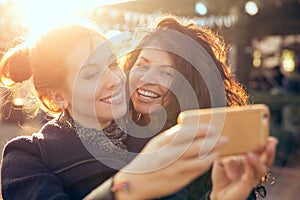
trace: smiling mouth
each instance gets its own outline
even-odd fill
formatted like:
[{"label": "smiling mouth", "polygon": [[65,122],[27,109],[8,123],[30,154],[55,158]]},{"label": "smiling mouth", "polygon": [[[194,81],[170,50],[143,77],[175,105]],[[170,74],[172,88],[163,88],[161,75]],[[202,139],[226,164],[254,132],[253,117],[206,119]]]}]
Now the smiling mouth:
[{"label": "smiling mouth", "polygon": [[117,95],[110,97],[105,98],[100,100],[100,101],[110,104],[118,104],[122,102],[123,100],[123,95],[122,93],[118,93]]},{"label": "smiling mouth", "polygon": [[155,99],[160,97],[161,96],[157,94],[146,90],[140,89],[138,89],[137,92],[139,95],[140,96],[145,99]]}]

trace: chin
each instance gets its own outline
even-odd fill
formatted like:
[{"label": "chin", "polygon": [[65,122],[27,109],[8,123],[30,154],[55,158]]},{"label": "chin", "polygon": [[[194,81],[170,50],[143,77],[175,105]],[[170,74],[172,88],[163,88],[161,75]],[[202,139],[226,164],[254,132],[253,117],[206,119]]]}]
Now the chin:
[{"label": "chin", "polygon": [[154,106],[153,105],[151,106],[139,106],[135,107],[135,111],[138,113],[140,113],[144,115],[146,115],[152,113],[156,113],[162,110],[160,109],[154,109],[156,110],[150,109]]},{"label": "chin", "polygon": [[149,111],[147,106],[140,105],[139,103],[133,103],[133,107],[136,112],[139,113],[143,114],[147,114]]},{"label": "chin", "polygon": [[127,111],[127,107],[125,106],[118,108],[112,110],[112,115],[113,119],[117,119],[125,116],[125,115]]}]

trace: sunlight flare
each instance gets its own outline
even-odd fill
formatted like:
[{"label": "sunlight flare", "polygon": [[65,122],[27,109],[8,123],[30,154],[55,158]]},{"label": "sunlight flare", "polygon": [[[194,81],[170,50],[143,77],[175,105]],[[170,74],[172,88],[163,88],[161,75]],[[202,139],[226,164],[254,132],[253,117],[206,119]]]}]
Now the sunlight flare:
[{"label": "sunlight flare", "polygon": [[71,15],[75,15],[83,11],[103,6],[105,6],[124,2],[128,2],[125,0],[95,0],[81,1],[77,1],[63,0],[65,1],[57,0],[38,0],[40,1],[32,0],[14,0],[17,9],[20,14],[21,21],[24,26],[30,29],[43,29],[44,26],[48,27],[57,23],[63,21]]}]

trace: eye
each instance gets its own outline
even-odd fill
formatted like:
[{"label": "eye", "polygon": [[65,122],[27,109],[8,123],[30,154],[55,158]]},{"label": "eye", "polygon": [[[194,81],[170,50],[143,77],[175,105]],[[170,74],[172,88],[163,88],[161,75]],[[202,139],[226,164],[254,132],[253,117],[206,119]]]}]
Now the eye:
[{"label": "eye", "polygon": [[174,72],[173,68],[167,65],[164,65],[160,66],[160,74],[163,76],[167,78],[172,78],[174,73]]},{"label": "eye", "polygon": [[92,79],[100,77],[102,73],[99,71],[98,72],[94,72],[90,74],[87,76],[86,75],[86,79]]},{"label": "eye", "polygon": [[83,78],[87,80],[90,79],[94,79],[100,77],[102,75],[102,71],[98,69],[91,69],[87,70],[84,70],[83,75],[82,73]]},{"label": "eye", "polygon": [[163,70],[159,73],[162,73],[160,74],[166,77],[172,77],[173,73],[170,72],[166,70]]},{"label": "eye", "polygon": [[145,71],[149,69],[151,67],[149,65],[143,64],[138,64],[133,67],[133,68],[138,70]]}]

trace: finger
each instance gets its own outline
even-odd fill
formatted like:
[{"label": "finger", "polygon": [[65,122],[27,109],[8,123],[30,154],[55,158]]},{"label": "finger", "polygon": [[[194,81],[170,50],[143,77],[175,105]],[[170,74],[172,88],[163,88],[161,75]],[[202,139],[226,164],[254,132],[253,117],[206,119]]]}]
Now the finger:
[{"label": "finger", "polygon": [[276,152],[276,147],[278,143],[278,141],[277,139],[273,137],[269,137],[266,144],[264,149],[262,151],[258,152],[254,152],[259,158],[260,156],[260,161],[266,165],[269,168],[272,164],[275,158]]},{"label": "finger", "polygon": [[266,147],[265,153],[266,152],[263,156],[262,161],[266,164],[268,168],[271,166],[274,161],[276,152],[276,148],[278,143],[278,140],[274,137],[269,137],[268,140]]},{"label": "finger", "polygon": [[199,154],[200,158],[205,156],[213,151],[217,151],[228,142],[228,138],[227,138],[223,136],[207,136],[204,140],[200,140],[202,141],[200,145],[200,150]]},{"label": "finger", "polygon": [[267,166],[262,162],[261,161],[257,155],[253,153],[249,152],[246,156],[247,156],[247,160],[252,167],[253,167],[255,174],[256,181],[258,182],[262,179],[260,178],[263,177],[267,170]]},{"label": "finger", "polygon": [[[213,167],[212,172],[213,182],[215,182],[217,184],[224,182],[226,179],[227,181],[227,177],[226,175],[224,166],[220,159],[216,160],[213,164]],[[215,187],[215,184],[214,185]]]},{"label": "finger", "polygon": [[182,162],[180,165],[184,171],[186,167],[187,168],[193,172],[198,176],[207,171],[212,165],[215,160],[219,157],[219,153],[217,152],[213,152],[209,154],[204,158],[195,157],[191,157],[188,159],[182,160]]},{"label": "finger", "polygon": [[184,181],[185,182],[184,186],[185,185],[189,183],[197,177],[201,176],[202,175],[209,170],[212,165],[213,161],[219,156],[218,153],[213,153],[208,156],[204,159],[200,159],[195,157],[193,158],[183,160],[179,160],[175,162],[168,166],[168,170],[169,172],[173,170],[175,170],[177,178],[173,181],[179,181],[182,185]]},{"label": "finger", "polygon": [[180,144],[173,148],[176,148],[175,151],[181,150],[182,152],[182,157],[186,158],[187,159],[191,157],[195,157],[204,158],[209,154],[212,152],[216,151],[220,148],[227,143],[228,139],[224,137],[217,137],[219,138],[213,137],[207,137],[205,138],[195,139],[191,144],[188,142]]},{"label": "finger", "polygon": [[173,127],[169,129],[162,133],[169,137],[170,142],[174,143],[176,144],[194,140],[196,138],[202,138],[206,136],[207,135],[213,135],[215,131],[214,132],[214,128],[211,127],[213,126],[204,125],[200,124],[202,125],[195,124],[197,125],[189,125],[189,126],[182,124],[174,126]]},{"label": "finger", "polygon": [[244,167],[243,161],[244,163],[244,157],[241,155],[237,155],[239,156],[231,156],[228,158],[223,158],[222,162],[224,166],[226,174],[229,180],[234,181],[238,179]]},{"label": "finger", "polygon": [[257,165],[252,165],[252,163],[250,163],[248,159],[245,159],[243,163],[244,163],[244,172],[242,176],[242,181],[244,184],[248,184],[244,186],[246,186],[245,188],[247,188],[247,186],[248,185],[248,190],[251,191],[251,189],[257,185],[257,169],[254,167]]}]

